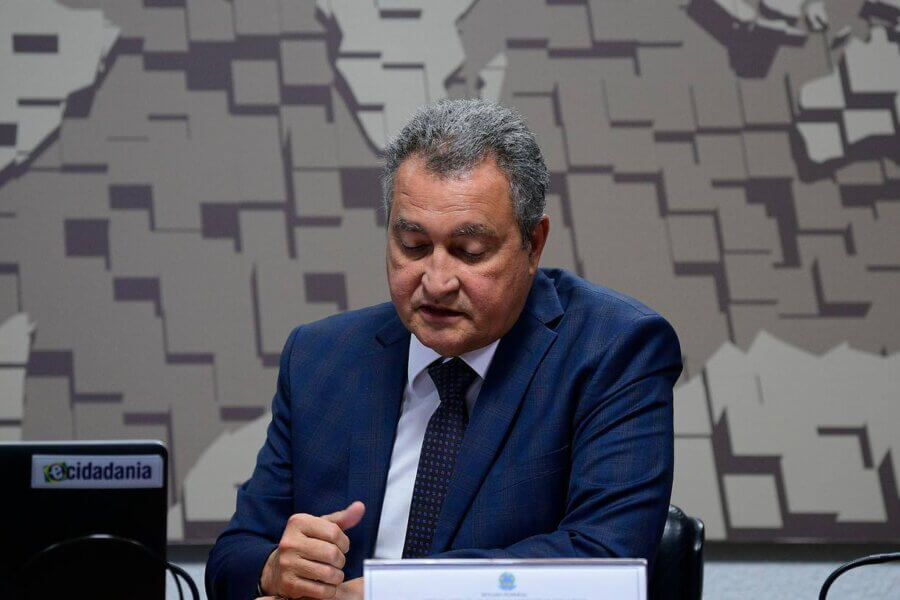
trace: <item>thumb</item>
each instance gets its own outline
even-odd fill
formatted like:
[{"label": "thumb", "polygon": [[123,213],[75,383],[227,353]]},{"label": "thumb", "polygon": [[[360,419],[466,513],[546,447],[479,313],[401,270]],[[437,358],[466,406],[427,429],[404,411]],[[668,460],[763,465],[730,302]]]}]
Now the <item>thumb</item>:
[{"label": "thumb", "polygon": [[360,501],[354,501],[345,509],[327,515],[323,515],[323,518],[338,525],[342,530],[346,530],[355,526],[361,521],[365,511],[365,505]]}]

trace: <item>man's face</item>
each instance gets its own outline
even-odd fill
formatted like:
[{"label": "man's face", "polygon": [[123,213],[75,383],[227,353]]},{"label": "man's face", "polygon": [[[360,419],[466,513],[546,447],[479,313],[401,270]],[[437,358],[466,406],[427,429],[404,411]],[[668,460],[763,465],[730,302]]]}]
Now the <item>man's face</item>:
[{"label": "man's face", "polygon": [[531,249],[524,248],[510,199],[507,179],[492,158],[487,158],[462,176],[441,177],[428,171],[421,158],[414,156],[405,160],[395,172],[393,203],[388,225],[387,272],[392,300],[403,323],[424,344],[444,356],[455,356],[487,345],[504,335],[514,324],[524,306],[549,228],[549,222],[546,216],[533,231]]}]

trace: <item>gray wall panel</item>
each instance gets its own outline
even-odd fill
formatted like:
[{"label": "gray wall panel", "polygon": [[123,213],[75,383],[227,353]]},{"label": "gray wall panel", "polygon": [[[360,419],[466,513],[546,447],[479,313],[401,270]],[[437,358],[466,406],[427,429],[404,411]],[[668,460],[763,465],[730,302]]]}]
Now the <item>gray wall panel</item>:
[{"label": "gray wall panel", "polygon": [[544,261],[639,297],[671,319],[682,341],[686,371],[676,391],[676,502],[707,520],[710,538],[736,541],[806,539],[873,541],[900,540],[898,405],[900,322],[894,314],[900,286],[900,15],[895,3],[867,1],[655,0],[562,2],[493,0],[403,3],[401,11],[373,1],[140,2],[13,0],[0,4],[0,40],[0,102],[0,439],[160,437],[171,447],[171,540],[207,541],[227,520],[236,484],[248,475],[264,433],[280,349],[291,326],[386,299],[383,216],[379,215],[379,149],[419,104],[446,96],[482,96],[516,106],[527,116],[542,144],[553,177],[547,207],[553,223]]}]

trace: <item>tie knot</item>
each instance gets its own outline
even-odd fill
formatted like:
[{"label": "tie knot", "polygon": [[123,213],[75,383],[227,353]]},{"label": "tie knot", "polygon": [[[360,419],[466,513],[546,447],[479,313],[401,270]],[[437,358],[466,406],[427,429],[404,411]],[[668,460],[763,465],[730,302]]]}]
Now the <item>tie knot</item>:
[{"label": "tie knot", "polygon": [[478,375],[467,363],[458,357],[454,357],[450,360],[442,362],[443,359],[439,359],[428,366],[428,371],[437,389],[441,402],[449,402],[453,403],[460,402],[464,399],[466,391]]}]

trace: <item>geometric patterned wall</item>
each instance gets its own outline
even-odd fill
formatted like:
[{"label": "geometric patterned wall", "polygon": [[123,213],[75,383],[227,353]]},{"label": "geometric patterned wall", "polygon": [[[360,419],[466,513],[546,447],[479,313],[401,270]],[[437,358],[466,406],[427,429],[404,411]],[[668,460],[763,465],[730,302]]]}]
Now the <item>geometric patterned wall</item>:
[{"label": "geometric patterned wall", "polygon": [[668,317],[679,332],[687,367],[676,391],[676,502],[706,521],[710,539],[738,540],[900,540],[900,225],[900,3],[896,0],[230,0],[7,0],[0,4],[0,439],[160,438],[171,451],[170,540],[201,541],[213,538],[233,511],[234,487],[249,474],[265,430],[279,352],[291,326],[387,299],[383,260],[384,218],[379,213],[379,149],[419,105],[446,96],[481,96],[519,107],[538,136],[551,172],[551,234],[543,261],[639,297]]}]

